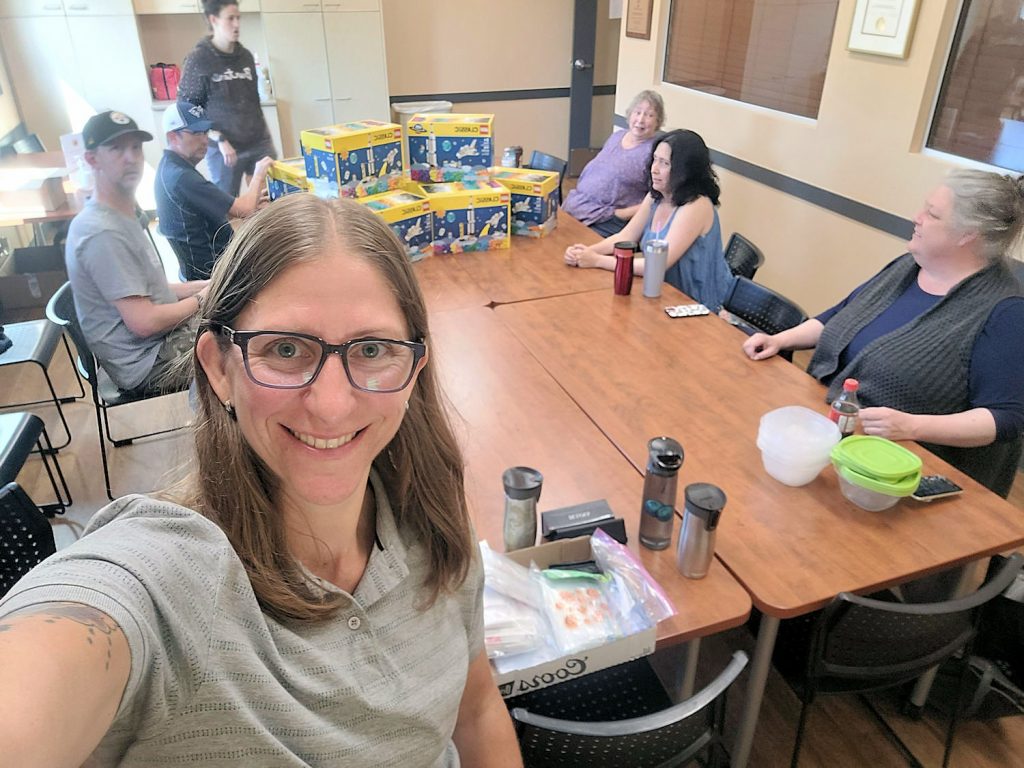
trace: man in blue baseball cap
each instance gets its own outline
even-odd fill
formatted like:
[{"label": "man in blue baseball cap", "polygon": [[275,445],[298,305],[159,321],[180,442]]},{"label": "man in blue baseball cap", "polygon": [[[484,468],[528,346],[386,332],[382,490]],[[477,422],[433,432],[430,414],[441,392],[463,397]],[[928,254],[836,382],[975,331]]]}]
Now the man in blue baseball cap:
[{"label": "man in blue baseball cap", "polygon": [[179,100],[164,112],[163,125],[167,146],[156,172],[155,193],[160,232],[167,238],[178,258],[182,277],[186,280],[207,279],[217,258],[227,245],[233,233],[228,217],[240,218],[252,214],[259,205],[267,171],[273,159],[265,157],[256,164],[252,180],[246,192],[238,197],[233,197],[206,179],[195,168],[206,154],[208,142],[207,134],[212,125],[202,106]]}]

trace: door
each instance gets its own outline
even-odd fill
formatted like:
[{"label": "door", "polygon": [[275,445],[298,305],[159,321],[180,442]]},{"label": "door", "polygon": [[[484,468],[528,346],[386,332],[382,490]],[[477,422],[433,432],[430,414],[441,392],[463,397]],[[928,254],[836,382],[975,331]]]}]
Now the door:
[{"label": "door", "polygon": [[322,127],[333,124],[330,82],[328,72],[321,12],[308,13],[262,13],[262,21],[269,58],[269,68],[273,81],[281,132],[282,153],[284,157],[298,156],[300,152],[300,134],[302,130]]},{"label": "door", "polygon": [[574,12],[572,58],[570,65],[572,69],[570,89],[569,154],[571,159],[574,149],[589,149],[592,117],[593,85],[597,22],[597,0],[574,0]]},{"label": "door", "polygon": [[381,14],[377,12],[330,12],[325,10],[323,16],[327,46],[327,55],[333,104],[334,122],[338,123],[352,120],[373,119],[390,122],[390,113]]}]

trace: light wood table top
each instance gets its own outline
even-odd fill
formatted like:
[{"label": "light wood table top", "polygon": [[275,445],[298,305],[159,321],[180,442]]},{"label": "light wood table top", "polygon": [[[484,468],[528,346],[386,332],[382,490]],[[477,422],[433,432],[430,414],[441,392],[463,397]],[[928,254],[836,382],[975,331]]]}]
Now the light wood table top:
[{"label": "light wood table top", "polygon": [[414,263],[413,268],[426,302],[429,313],[486,306],[490,303],[490,298],[459,265],[460,255],[433,255]]},{"label": "light wood table top", "polygon": [[568,245],[579,242],[590,244],[601,240],[596,234],[571,216],[559,210],[557,227],[544,238],[511,237],[511,248],[459,254],[454,261],[484,292],[491,303],[500,304],[587,291],[606,289],[611,292],[613,276],[609,271],[594,269],[579,269],[567,266],[562,259]]},{"label": "light wood table top", "polygon": [[467,462],[466,490],[477,534],[498,551],[503,550],[502,527],[504,498],[501,475],[508,466],[529,465],[544,473],[544,481],[539,508],[545,510],[605,498],[616,514],[625,520],[631,547],[654,578],[663,586],[679,613],[658,625],[658,646],[666,646],[733,627],[745,621],[750,609],[749,595],[717,561],[703,580],[688,580],[675,569],[674,547],[656,553],[639,546],[637,538],[642,478],[495,315],[492,309],[480,308],[431,314],[431,362],[440,368],[444,388],[456,411],[455,425]]},{"label": "light wood table top", "polygon": [[638,280],[630,297],[614,296],[611,289],[495,308],[495,312],[606,436],[641,470],[646,462],[646,440],[655,435],[677,437],[686,451],[679,486],[698,481],[717,483],[729,497],[718,531],[716,553],[748,590],[759,609],[780,619],[819,609],[841,591],[868,592],[1024,544],[1024,519],[1019,510],[915,444],[904,443],[923,458],[925,473],[944,473],[966,489],[961,496],[925,505],[906,499],[887,512],[869,513],[842,497],[834,471],[828,467],[810,485],[791,489],[766,474],[755,442],[761,415],[777,407],[799,404],[824,412],[824,388],[800,369],[780,359],[752,362],[741,352],[742,332],[715,316],[670,319],[662,306],[689,300],[667,285],[660,299],[643,299]]}]

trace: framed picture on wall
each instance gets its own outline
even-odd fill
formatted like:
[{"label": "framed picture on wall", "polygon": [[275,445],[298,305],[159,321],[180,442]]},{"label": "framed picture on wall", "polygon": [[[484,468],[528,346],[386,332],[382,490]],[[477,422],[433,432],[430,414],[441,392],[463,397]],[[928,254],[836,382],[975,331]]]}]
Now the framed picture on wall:
[{"label": "framed picture on wall", "polygon": [[625,16],[626,32],[627,37],[650,40],[651,34],[653,0],[628,0]]},{"label": "framed picture on wall", "polygon": [[910,44],[917,12],[918,0],[857,0],[848,45],[849,50],[906,59],[909,52]]}]

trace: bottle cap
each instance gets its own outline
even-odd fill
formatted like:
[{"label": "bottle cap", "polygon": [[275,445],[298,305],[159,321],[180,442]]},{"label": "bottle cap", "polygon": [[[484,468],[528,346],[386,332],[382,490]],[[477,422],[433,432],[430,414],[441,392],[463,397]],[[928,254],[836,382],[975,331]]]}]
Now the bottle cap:
[{"label": "bottle cap", "polygon": [[693,483],[686,486],[684,491],[686,510],[691,513],[703,519],[707,530],[714,530],[717,526],[721,512],[726,503],[726,495],[722,490],[713,484],[707,483]]},{"label": "bottle cap", "polygon": [[543,478],[542,473],[530,467],[518,466],[504,470],[502,478],[505,492],[508,497],[516,500],[539,499]]},{"label": "bottle cap", "polygon": [[669,476],[677,473],[684,461],[684,452],[680,443],[671,437],[663,436],[651,439],[648,443],[649,459],[647,469],[651,473],[664,476]]},{"label": "bottle cap", "polygon": [[843,382],[843,387],[844,391],[856,391],[859,386],[858,380],[852,378],[848,378]]},{"label": "bottle cap", "polygon": [[619,241],[614,244],[613,249],[616,253],[621,251],[625,252],[634,253],[638,250],[638,244],[634,241]]}]

